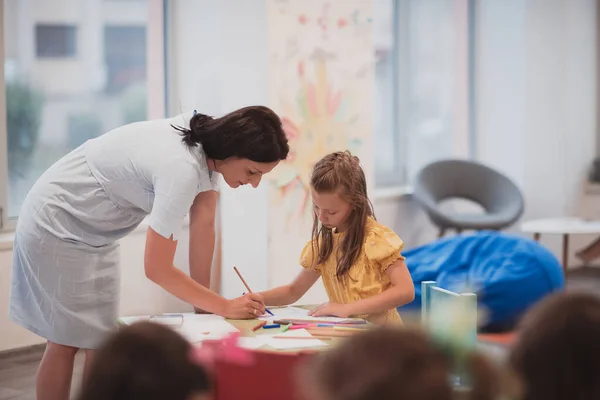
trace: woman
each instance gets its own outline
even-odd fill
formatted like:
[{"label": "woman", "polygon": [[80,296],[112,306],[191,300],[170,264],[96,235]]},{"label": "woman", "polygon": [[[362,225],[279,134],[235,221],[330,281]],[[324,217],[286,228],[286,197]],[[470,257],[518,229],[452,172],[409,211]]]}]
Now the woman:
[{"label": "woman", "polygon": [[[269,108],[256,106],[244,108],[215,119],[195,112],[174,118],[135,123],[118,128],[84,144],[61,159],[42,175],[32,188],[23,204],[15,235],[10,305],[10,317],[14,322],[47,339],[47,346],[38,373],[36,386],[38,399],[68,399],[75,353],[80,349],[86,350],[84,377],[95,349],[116,325],[119,297],[119,263],[118,240],[132,231],[148,216],[148,225],[144,264],[146,276],[170,293],[200,309],[231,318],[250,318],[265,312],[261,295],[248,295],[229,301],[208,289],[214,244],[214,221],[219,175],[232,189],[248,183],[257,188],[262,178],[287,156],[289,148],[280,120]],[[190,268],[192,279],[172,265],[180,231],[188,211],[190,215]]]}]

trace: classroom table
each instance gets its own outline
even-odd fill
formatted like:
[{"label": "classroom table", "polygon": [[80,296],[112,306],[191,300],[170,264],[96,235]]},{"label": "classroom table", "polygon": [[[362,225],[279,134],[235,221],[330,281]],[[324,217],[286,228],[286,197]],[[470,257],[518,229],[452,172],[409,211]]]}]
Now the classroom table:
[{"label": "classroom table", "polygon": [[528,221],[522,224],[521,229],[523,232],[532,233],[535,241],[540,241],[542,234],[553,234],[562,235],[562,261],[563,271],[566,277],[568,267],[569,251],[569,239],[570,235],[582,234],[595,235],[600,234],[600,221],[594,221],[571,217],[566,217],[562,218],[556,218],[540,219]]},{"label": "classroom table", "polygon": [[[253,333],[252,328],[262,321],[259,319],[244,320],[226,319],[226,320],[239,330],[242,336],[253,337],[261,334],[272,333],[275,331],[279,331],[279,329],[260,329],[254,332]],[[259,348],[257,350],[280,352],[306,352],[326,350],[337,344],[345,338],[343,337],[333,337],[325,341],[329,345],[315,348],[289,349],[274,349],[267,345]],[[295,305],[295,307],[307,309],[312,309],[316,307],[316,305]],[[269,309],[275,309],[279,307],[269,307]],[[314,338],[318,340],[318,337]]]}]

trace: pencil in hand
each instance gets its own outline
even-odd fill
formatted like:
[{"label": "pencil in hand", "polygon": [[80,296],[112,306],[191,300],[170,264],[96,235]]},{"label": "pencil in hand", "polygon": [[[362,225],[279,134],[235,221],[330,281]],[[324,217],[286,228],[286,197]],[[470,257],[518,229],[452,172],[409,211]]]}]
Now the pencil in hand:
[{"label": "pencil in hand", "polygon": [[[233,268],[242,282],[244,286],[245,286],[249,293],[253,293],[252,291],[236,266],[233,267]],[[266,312],[272,316],[274,316],[274,315],[269,309],[265,308]]]}]

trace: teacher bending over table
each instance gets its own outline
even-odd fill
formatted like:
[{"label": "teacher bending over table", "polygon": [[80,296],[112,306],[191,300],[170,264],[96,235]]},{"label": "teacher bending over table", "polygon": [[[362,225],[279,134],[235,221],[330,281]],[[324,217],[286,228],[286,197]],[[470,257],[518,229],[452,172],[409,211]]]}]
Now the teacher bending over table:
[{"label": "teacher bending over table", "polygon": [[[117,324],[119,299],[119,240],[131,232],[148,216],[148,226],[144,262],[145,275],[173,295],[203,310],[230,318],[251,318],[264,313],[264,303],[260,294],[249,294],[229,301],[208,289],[215,238],[214,224],[219,175],[232,189],[247,184],[257,187],[263,177],[288,155],[289,147],[279,117],[267,107],[256,106],[240,109],[218,119],[194,112],[173,118],[134,123],[118,128],[85,143],[68,154],[48,169],[34,185],[24,201],[15,234],[10,303],[10,319],[48,341],[38,372],[36,386],[38,399],[68,399],[75,355],[78,349],[86,349],[84,377],[95,349]],[[172,265],[179,235],[188,211],[190,216],[190,277]]]}]

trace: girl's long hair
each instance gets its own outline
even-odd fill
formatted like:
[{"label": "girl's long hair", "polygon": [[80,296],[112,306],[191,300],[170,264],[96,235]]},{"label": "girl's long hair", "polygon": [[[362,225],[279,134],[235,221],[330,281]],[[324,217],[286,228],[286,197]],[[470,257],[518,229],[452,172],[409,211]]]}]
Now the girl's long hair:
[{"label": "girl's long hair", "polygon": [[[368,197],[366,180],[364,172],[360,165],[358,157],[352,156],[349,151],[332,153],[324,157],[316,163],[313,169],[310,182],[311,187],[318,193],[337,193],[346,201],[352,205],[352,210],[348,217],[348,226],[343,239],[335,255],[337,263],[336,276],[340,279],[348,274],[351,267],[357,260],[364,242],[365,230],[365,225],[368,217],[375,218],[372,205]],[[324,263],[333,253],[333,234],[332,229],[322,226],[315,211],[313,215],[312,244],[314,257],[312,261],[313,265]]]}]

